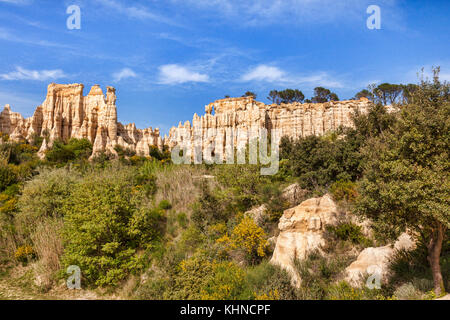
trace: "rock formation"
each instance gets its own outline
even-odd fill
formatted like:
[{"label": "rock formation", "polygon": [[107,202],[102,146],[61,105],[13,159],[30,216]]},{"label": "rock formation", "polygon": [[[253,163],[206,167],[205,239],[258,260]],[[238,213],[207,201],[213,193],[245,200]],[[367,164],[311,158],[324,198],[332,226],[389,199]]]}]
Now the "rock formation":
[{"label": "rock formation", "polygon": [[295,183],[288,186],[282,191],[281,197],[290,207],[296,206],[302,202],[302,200],[306,200],[305,199],[306,194],[307,196],[308,190],[302,189],[298,183]]},{"label": "rock formation", "polygon": [[[30,139],[35,135],[47,137],[39,153],[41,158],[56,139],[85,138],[93,143],[93,155],[102,152],[116,154],[114,147],[118,145],[124,148],[128,148],[140,155],[149,156],[150,145],[155,145],[161,148],[166,145],[170,148],[190,141],[192,148],[196,146],[204,149],[211,145],[214,151],[231,146],[239,149],[246,146],[252,133],[257,133],[260,128],[267,129],[268,133],[277,129],[280,135],[294,137],[313,135],[321,135],[340,126],[352,126],[351,116],[355,111],[366,112],[371,103],[367,99],[343,101],[335,101],[319,104],[304,103],[276,104],[269,105],[256,101],[252,97],[230,98],[216,101],[204,107],[206,114],[200,117],[194,113],[192,124],[188,121],[170,130],[169,135],[162,139],[158,129],[137,129],[134,124],[123,125],[117,121],[116,95],[114,87],[107,87],[106,96],[98,85],[94,85],[87,96],[83,96],[84,85],[80,84],[52,84],[48,86],[46,99],[35,111],[32,117],[25,119],[18,113],[12,112],[8,104],[0,114],[0,132],[10,135],[11,140]],[[187,138],[180,133],[180,128],[189,134]]]},{"label": "rock formation", "polygon": [[339,215],[335,203],[328,194],[320,198],[312,198],[304,201],[296,207],[285,210],[278,225],[278,228],[280,232],[277,238],[274,252],[270,262],[280,266],[285,269],[291,274],[294,286],[300,286],[300,279],[294,267],[294,261],[297,260],[305,259],[310,252],[317,249],[320,250],[321,246],[325,244],[325,240],[323,236],[326,225],[335,225],[339,220]]},{"label": "rock formation", "polygon": [[200,117],[194,113],[192,124],[188,121],[172,128],[165,140],[168,146],[172,148],[176,145],[184,145],[187,141],[192,149],[197,145],[201,145],[202,150],[212,145],[216,148],[219,147],[222,152],[226,146],[231,145],[239,149],[248,143],[251,132],[258,132],[258,128],[265,128],[269,133],[275,129],[279,131],[281,136],[287,136],[295,138],[311,135],[322,135],[329,131],[335,130],[340,126],[353,126],[351,117],[357,110],[361,113],[366,113],[371,103],[366,97],[359,100],[339,101],[333,101],[318,104],[308,103],[273,104],[269,105],[256,101],[251,97],[229,98],[215,101],[205,107],[206,114]]},{"label": "rock formation", "polygon": [[12,112],[8,104],[0,114],[0,132],[9,135],[12,140],[24,139],[29,140],[35,135],[42,136],[46,138],[39,152],[39,156],[43,157],[46,151],[56,139],[67,141],[71,138],[87,138],[93,145],[93,155],[104,152],[116,154],[114,147],[118,145],[132,150],[141,155],[149,155],[149,145],[155,145],[162,149],[163,143],[158,130],[146,129],[137,129],[134,124],[123,125],[117,121],[116,97],[114,87],[107,87],[106,97],[99,85],[94,85],[87,96],[83,96],[84,85],[80,84],[72,84],[64,85],[51,83],[48,87],[46,99],[35,111],[32,117],[25,119],[18,113]]},{"label": "rock formation", "polygon": [[346,276],[345,280],[351,284],[357,286],[359,286],[365,275],[375,275],[379,277],[380,282],[386,282],[388,273],[389,262],[396,250],[411,250],[415,247],[415,243],[407,233],[403,233],[393,245],[388,245],[381,247],[370,247],[362,250],[357,259],[346,268]]}]

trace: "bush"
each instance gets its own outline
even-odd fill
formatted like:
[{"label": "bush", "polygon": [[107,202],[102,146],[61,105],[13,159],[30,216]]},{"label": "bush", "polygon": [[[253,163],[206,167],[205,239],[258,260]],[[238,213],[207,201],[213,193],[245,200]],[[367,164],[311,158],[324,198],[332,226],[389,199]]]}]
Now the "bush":
[{"label": "bush", "polygon": [[3,163],[1,164],[0,165],[0,192],[4,190],[10,185],[16,182],[17,182],[17,176],[14,171],[11,167],[10,165]]},{"label": "bush", "polygon": [[116,285],[130,274],[134,273],[143,267],[142,255],[138,251],[142,249],[151,248],[152,242],[161,236],[163,220],[163,212],[159,209],[152,209],[143,205],[143,194],[135,191],[133,180],[133,172],[129,170],[118,170],[112,174],[109,170],[105,172],[89,174],[79,183],[75,185],[70,197],[66,201],[64,205],[64,228],[65,250],[62,260],[64,267],[78,264],[87,283],[101,286]]},{"label": "bush", "polygon": [[227,250],[241,250],[245,255],[247,262],[253,264],[266,255],[266,251],[268,247],[267,237],[263,229],[258,226],[251,217],[244,217],[239,224],[235,226],[231,233],[217,240],[217,243],[224,244]]},{"label": "bush", "polygon": [[295,268],[301,279],[301,287],[298,294],[300,299],[311,300],[319,300],[326,299],[329,288],[332,284],[340,278],[341,274],[354,258],[347,255],[321,255],[318,251],[314,251],[308,254],[307,259],[295,261]]},{"label": "bush", "polygon": [[31,245],[25,245],[17,248],[17,249],[15,252],[15,257],[19,262],[26,263],[30,261],[31,259],[35,258],[35,253]]},{"label": "bush", "polygon": [[365,237],[362,232],[362,227],[357,225],[350,222],[344,222],[346,223],[341,223],[334,226],[332,225],[327,225],[326,230],[332,234],[336,238],[343,241],[350,241],[356,244],[366,245],[370,243],[370,240]]},{"label": "bush", "polygon": [[66,145],[63,141],[54,141],[51,149],[47,151],[46,155],[46,159],[51,162],[61,163],[65,163],[77,159],[87,159],[92,153],[92,145],[89,140],[85,139],[81,139],[71,138]]},{"label": "bush", "polygon": [[[394,291],[394,295],[397,299],[402,300],[421,300],[423,295],[423,293],[419,290],[411,283],[405,283],[399,287]],[[431,289],[432,287],[434,285],[431,285]]]},{"label": "bush", "polygon": [[327,292],[327,299],[334,300],[383,300],[387,299],[382,295],[382,290],[378,289],[370,289],[366,287],[360,288],[355,288],[350,285],[344,281],[340,281],[339,283],[335,284],[329,286]]},{"label": "bush", "polygon": [[182,213],[177,214],[176,218],[179,226],[182,228],[186,228],[187,224],[188,224],[188,220],[187,216],[184,212],[180,212]]},{"label": "bush", "polygon": [[308,136],[294,140],[287,138],[283,138],[280,145],[281,151],[281,158],[289,160],[288,167],[292,176],[298,177],[298,181],[302,188],[313,190],[319,187],[326,187],[339,180],[349,180],[354,181],[361,175],[360,168],[361,157],[358,151],[359,145],[350,140],[339,138],[330,139],[326,137]]},{"label": "bush", "polygon": [[23,235],[28,236],[31,234],[40,221],[46,218],[61,218],[65,215],[63,207],[67,199],[71,198],[71,192],[75,185],[80,180],[80,175],[71,170],[64,169],[44,170],[43,169],[40,174],[33,179],[25,183],[22,193],[17,204],[19,211],[16,218],[19,230]]},{"label": "bush", "polygon": [[172,208],[172,206],[169,201],[165,200],[163,200],[159,203],[158,207],[163,210],[168,210]]},{"label": "bush", "polygon": [[245,271],[232,262],[220,262],[212,264],[212,272],[213,276],[209,278],[202,289],[202,294],[201,298],[204,300],[247,300],[253,297],[253,296],[249,289],[245,280]]},{"label": "bush", "polygon": [[297,294],[297,289],[291,285],[291,278],[287,271],[271,264],[267,261],[263,261],[261,264],[251,267],[247,271],[246,280],[250,289],[254,294],[256,300],[261,300],[265,298],[268,298],[284,300],[294,300],[298,299]]},{"label": "bush", "polygon": [[212,276],[213,272],[213,264],[203,253],[198,253],[191,258],[183,260],[179,265],[177,273],[175,274],[174,285],[168,297],[170,299],[179,299],[183,300],[187,299],[192,300],[201,300],[203,295],[202,291]]},{"label": "bush", "polygon": [[201,186],[201,193],[193,207],[191,218],[192,222],[198,227],[203,230],[209,225],[228,220],[227,219],[227,213],[224,207],[224,203],[220,201],[219,197],[212,193],[207,183],[203,182]]},{"label": "bush", "polygon": [[344,200],[348,202],[354,201],[358,195],[357,191],[357,187],[356,183],[350,181],[346,181],[340,180],[331,185],[330,190],[331,193],[336,201],[340,201]]}]

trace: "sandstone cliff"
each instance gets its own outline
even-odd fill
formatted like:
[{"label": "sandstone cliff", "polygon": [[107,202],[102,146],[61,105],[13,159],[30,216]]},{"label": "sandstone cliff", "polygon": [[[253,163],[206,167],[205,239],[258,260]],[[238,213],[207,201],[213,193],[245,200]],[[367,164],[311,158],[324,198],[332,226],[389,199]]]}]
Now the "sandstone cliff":
[{"label": "sandstone cliff", "polygon": [[[52,84],[48,86],[47,96],[43,103],[37,107],[32,117],[25,119],[18,113],[12,112],[8,104],[0,114],[0,132],[10,135],[11,140],[30,139],[35,135],[47,137],[39,153],[41,158],[56,139],[85,138],[93,143],[93,156],[101,152],[116,154],[114,149],[116,145],[133,150],[140,155],[148,156],[151,144],[161,148],[166,145],[170,148],[190,141],[192,146],[196,145],[203,149],[212,144],[214,151],[218,146],[225,148],[232,142],[234,147],[240,148],[248,144],[250,132],[263,128],[270,132],[275,129],[282,135],[293,137],[312,135],[321,135],[340,126],[352,126],[351,115],[357,110],[362,113],[366,112],[371,103],[367,99],[330,102],[321,104],[299,103],[269,105],[256,101],[251,97],[231,98],[215,101],[205,107],[205,115],[201,116],[194,114],[192,124],[188,121],[170,130],[169,136],[161,139],[159,129],[137,129],[134,123],[122,126],[117,120],[116,96],[114,87],[107,87],[106,97],[99,85],[94,85],[87,96],[83,95],[84,86],[80,84]],[[188,133],[188,138],[180,134],[180,128]],[[228,134],[231,129],[233,131],[232,138]]]},{"label": "sandstone cliff", "polygon": [[275,104],[269,105],[256,101],[251,97],[243,97],[241,98],[229,98],[216,101],[204,107],[206,114],[200,117],[195,113],[191,124],[188,120],[183,124],[179,123],[178,127],[173,127],[164,141],[171,148],[177,145],[183,145],[188,138],[193,149],[199,143],[203,149],[211,145],[222,150],[230,144],[239,149],[247,143],[251,132],[260,128],[265,128],[269,134],[274,129],[278,130],[281,136],[295,137],[313,135],[322,135],[328,131],[334,130],[341,126],[353,126],[351,117],[355,110],[365,114],[372,103],[364,97],[360,100],[334,101],[320,104],[306,103]]},{"label": "sandstone cliff", "polygon": [[83,96],[84,85],[80,84],[72,84],[64,85],[51,83],[48,87],[46,99],[35,111],[32,117],[25,119],[19,114],[11,111],[8,104],[0,114],[0,132],[9,135],[11,140],[31,139],[33,135],[43,136],[49,138],[43,144],[39,153],[42,157],[46,149],[50,147],[55,139],[61,139],[66,141],[71,138],[85,138],[93,143],[93,155],[103,152],[116,154],[114,147],[118,145],[132,150],[142,155],[149,155],[149,145],[155,145],[162,149],[163,142],[159,134],[159,129],[154,130],[150,128],[144,129],[137,129],[134,124],[123,125],[117,121],[116,97],[114,87],[107,87],[106,97],[99,85],[94,85],[87,96]]}]

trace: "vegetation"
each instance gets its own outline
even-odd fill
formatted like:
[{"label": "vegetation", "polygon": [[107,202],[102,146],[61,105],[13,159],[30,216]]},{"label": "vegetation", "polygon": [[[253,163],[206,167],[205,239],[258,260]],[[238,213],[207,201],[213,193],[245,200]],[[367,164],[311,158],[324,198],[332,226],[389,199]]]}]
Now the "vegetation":
[{"label": "vegetation", "polygon": [[423,80],[411,98],[411,103],[401,111],[396,122],[382,135],[369,141],[363,149],[365,156],[364,175],[360,183],[361,196],[358,200],[358,211],[376,221],[380,227],[386,230],[387,234],[395,235],[402,231],[408,230],[417,234],[428,244],[428,260],[433,273],[435,294],[439,295],[445,291],[440,265],[440,257],[447,230],[450,226],[450,153],[450,108],[448,84],[439,82],[438,75],[439,70],[434,70],[435,74],[432,82]]},{"label": "vegetation", "polygon": [[[275,176],[260,176],[260,165],[172,165],[169,150],[150,146],[150,157],[145,157],[116,145],[117,159],[109,154],[98,154],[90,159],[92,145],[86,140],[55,141],[43,160],[36,157],[42,140],[35,136],[30,142],[13,142],[3,134],[0,149],[0,282],[18,270],[25,270],[19,280],[40,294],[63,285],[68,265],[77,265],[82,269],[82,289],[92,290],[103,289],[125,298],[159,299],[430,299],[442,295],[449,286],[450,263],[449,230],[449,126],[450,112],[448,84],[439,82],[437,74],[432,82],[425,80],[418,84],[398,87],[384,84],[357,94],[356,98],[364,96],[376,102],[367,113],[354,115],[354,128],[342,128],[319,137],[282,138],[280,169]],[[272,255],[271,238],[278,236],[278,223],[283,211],[291,206],[282,196],[282,189],[296,181],[308,195],[331,194],[341,210],[371,219],[373,235],[352,219],[346,219],[333,226],[324,226],[325,243],[319,250],[296,262],[295,269],[301,279],[300,287],[293,286],[290,273],[268,262]],[[404,230],[415,237],[417,248],[411,251],[397,251],[392,260],[389,280],[379,289],[355,288],[344,280],[344,270],[365,247],[382,245],[398,236]],[[269,98],[275,103],[306,101],[298,88],[281,91],[270,91]],[[312,102],[338,100],[331,91],[317,87]],[[389,112],[381,105],[394,102],[399,112]],[[257,219],[249,210],[263,206],[265,210]]]}]

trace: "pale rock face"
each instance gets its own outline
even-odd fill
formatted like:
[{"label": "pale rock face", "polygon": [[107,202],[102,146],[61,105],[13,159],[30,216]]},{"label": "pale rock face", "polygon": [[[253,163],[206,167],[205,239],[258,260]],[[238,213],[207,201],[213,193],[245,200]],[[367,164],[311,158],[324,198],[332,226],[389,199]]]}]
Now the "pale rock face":
[{"label": "pale rock face", "polygon": [[[205,107],[205,115],[200,117],[195,114],[192,123],[187,122],[171,129],[165,142],[171,148],[177,145],[184,146],[189,142],[192,152],[197,144],[204,150],[209,147],[214,150],[219,150],[224,153],[224,147],[231,146],[239,150],[248,143],[250,131],[258,132],[259,127],[267,129],[269,135],[273,129],[277,129],[281,136],[287,136],[295,138],[311,135],[322,135],[329,131],[336,130],[340,125],[349,127],[353,126],[351,116],[356,112],[365,113],[372,103],[366,99],[343,101],[335,101],[319,104],[305,103],[275,104],[269,105],[256,101],[251,97],[243,97],[239,98],[229,98],[215,101]],[[178,129],[186,129],[183,135]],[[232,128],[233,135],[230,134]]]},{"label": "pale rock face", "polygon": [[253,208],[244,214],[252,218],[255,222],[257,224],[261,226],[262,226],[267,216],[267,207],[265,204],[261,205],[261,206]]},{"label": "pale rock face", "polygon": [[[232,148],[239,150],[247,146],[251,134],[259,134],[258,129],[267,129],[269,136],[274,129],[281,135],[296,138],[309,135],[322,135],[341,126],[352,126],[351,115],[356,111],[364,114],[372,103],[366,99],[330,102],[321,104],[299,103],[269,105],[256,101],[251,97],[231,98],[218,100],[205,107],[205,116],[194,115],[192,122],[186,121],[171,129],[168,136],[162,139],[158,129],[137,129],[134,124],[123,125],[117,121],[116,95],[114,87],[107,87],[106,97],[99,85],[94,85],[87,96],[83,96],[84,85],[80,84],[52,84],[48,86],[46,99],[35,111],[32,117],[25,119],[18,113],[12,112],[8,104],[0,114],[0,131],[9,135],[12,140],[31,139],[33,135],[48,136],[47,144],[50,146],[56,139],[85,138],[92,142],[94,147],[93,156],[101,152],[116,154],[114,149],[116,145],[135,151],[138,155],[149,156],[150,144],[162,149],[165,144],[170,149],[177,145],[182,146],[190,141],[192,151],[196,148],[202,151],[208,150],[214,153],[225,154],[225,150]],[[177,129],[183,129],[188,134],[184,137]]]},{"label": "pale rock face", "polygon": [[285,201],[289,203],[290,206],[295,206],[299,204],[304,198],[308,191],[303,189],[299,186],[300,185],[296,183],[288,186],[282,191],[282,195],[281,196]]},{"label": "pale rock face", "polygon": [[106,97],[99,85],[94,85],[87,96],[83,96],[84,85],[80,84],[52,84],[48,86],[46,100],[37,108],[32,117],[25,119],[18,113],[12,112],[8,104],[0,114],[0,132],[10,135],[11,140],[30,139],[33,135],[48,136],[49,140],[45,140],[38,154],[41,158],[45,156],[45,152],[55,140],[60,139],[66,141],[72,138],[87,138],[93,145],[93,156],[101,152],[109,153],[113,155],[117,154],[113,147],[117,145],[136,151],[138,155],[149,156],[149,145],[155,145],[162,149],[163,143],[158,131],[151,128],[143,129],[137,129],[134,124],[124,126],[117,121],[116,95],[114,87],[107,87]]},{"label": "pale rock face", "polygon": [[381,247],[370,247],[363,250],[359,255],[356,261],[349,265],[345,270],[346,276],[345,280],[355,286],[359,286],[365,275],[378,275],[380,282],[386,282],[388,273],[389,261],[397,249],[398,250],[411,250],[415,248],[415,243],[407,233],[403,233],[393,245],[388,245]]},{"label": "pale rock face", "polygon": [[285,210],[279,222],[278,228],[280,232],[277,238],[274,252],[270,262],[280,266],[285,269],[291,274],[293,284],[298,287],[300,284],[301,280],[295,270],[293,261],[305,259],[310,252],[314,250],[320,250],[321,246],[325,244],[324,234],[326,225],[335,225],[339,220],[340,215],[334,202],[328,194],[320,198],[312,198],[304,201],[296,207]]}]

